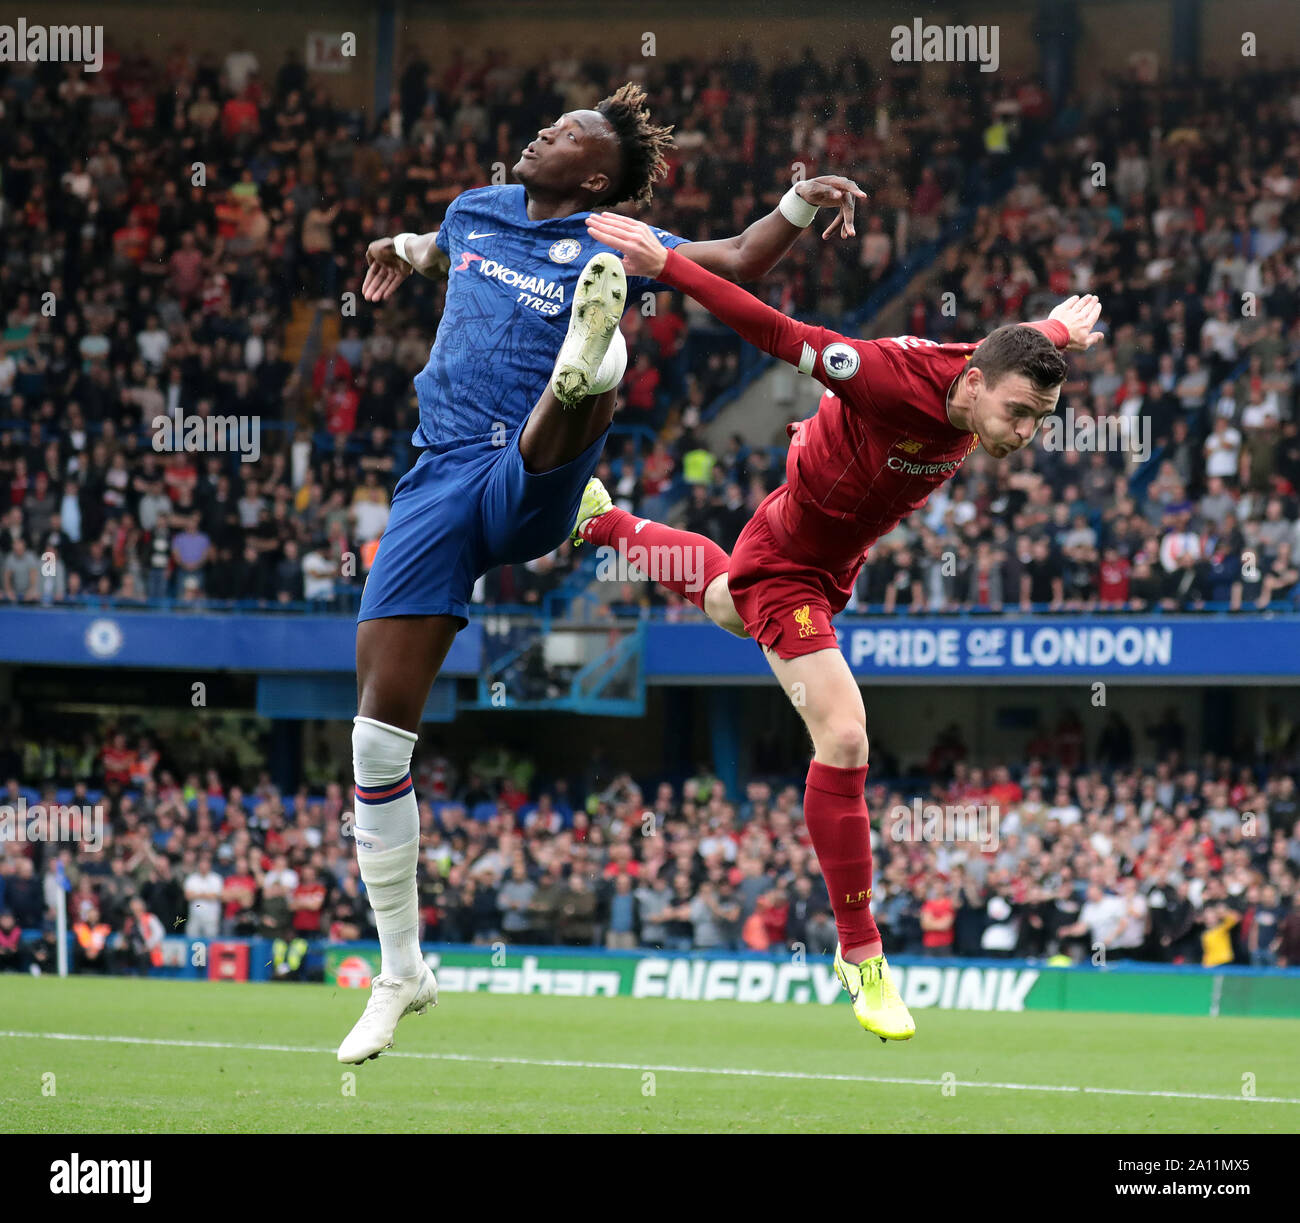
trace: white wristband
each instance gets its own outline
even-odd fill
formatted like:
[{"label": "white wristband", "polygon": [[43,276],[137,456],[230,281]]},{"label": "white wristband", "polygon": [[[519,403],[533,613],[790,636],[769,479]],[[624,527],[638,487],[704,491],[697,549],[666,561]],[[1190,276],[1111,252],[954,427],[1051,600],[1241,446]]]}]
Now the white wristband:
[{"label": "white wristband", "polygon": [[394,239],[394,246],[396,254],[404,261],[414,266],[406,253],[406,245],[408,240],[417,236],[416,234],[409,232],[404,232],[397,235]]},{"label": "white wristband", "polygon": [[793,185],[781,199],[778,207],[783,216],[793,225],[800,228],[805,228],[811,224],[818,212],[818,206],[809,203],[798,194]]}]

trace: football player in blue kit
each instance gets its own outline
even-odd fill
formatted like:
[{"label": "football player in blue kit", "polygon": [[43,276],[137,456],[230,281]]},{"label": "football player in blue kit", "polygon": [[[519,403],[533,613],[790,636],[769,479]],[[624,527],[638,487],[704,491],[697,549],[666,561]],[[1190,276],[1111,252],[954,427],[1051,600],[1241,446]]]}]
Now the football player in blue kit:
[{"label": "football player in blue kit", "polygon": [[[453,200],[438,231],[379,239],[368,247],[363,298],[382,303],[412,273],[447,277],[445,308],[427,364],[415,379],[420,421],[412,440],[422,453],[395,488],[390,517],[362,595],[356,646],[359,707],[353,730],[356,853],[383,951],[366,1010],[337,1051],[340,1062],[361,1063],[390,1047],[399,1018],[436,1004],[437,985],[419,950],[416,876],[420,819],[409,766],[428,693],[457,632],[465,626],[473,585],[490,567],[535,559],[558,547],[574,526],[585,487],[602,453],[627,355],[618,325],[625,304],[654,282],[625,276],[620,258],[589,236],[585,220],[591,210],[650,202],[653,183],[665,172],[671,129],[652,122],[641,87],[627,83],[593,109],[570,111],[539,131],[512,169],[518,184],[468,190]],[[824,205],[838,210],[822,237],[854,237],[854,203],[866,195],[849,179],[829,175],[796,183],[772,212],[732,238],[694,243],[656,229],[658,241],[735,283],[760,277],[779,261]]]}]

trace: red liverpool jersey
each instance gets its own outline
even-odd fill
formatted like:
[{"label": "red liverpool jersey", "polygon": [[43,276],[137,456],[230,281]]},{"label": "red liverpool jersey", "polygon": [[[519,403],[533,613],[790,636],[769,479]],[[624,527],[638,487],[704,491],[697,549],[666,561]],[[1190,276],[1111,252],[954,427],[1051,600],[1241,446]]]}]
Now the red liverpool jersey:
[{"label": "red liverpool jersey", "polygon": [[[789,318],[671,250],[659,279],[688,293],[749,342],[819,380],[827,389],[814,416],[790,427],[791,445],[787,459],[788,494],[781,499],[781,524],[789,544],[812,562],[834,569],[851,563],[874,542],[926,501],[931,492],[954,474],[979,443],[976,436],[951,424],[946,413],[949,392],[977,345],[968,343],[943,344],[910,336],[864,341]],[[1061,348],[1069,341],[1065,324],[1052,321],[1033,323]]]},{"label": "red liverpool jersey", "polygon": [[[911,336],[875,341],[834,340],[812,356],[823,378],[840,380],[836,390],[824,393],[814,416],[790,427],[791,443],[787,459],[788,496],[783,511],[784,524],[793,539],[806,540],[813,555],[848,558],[861,552],[925,502],[932,491],[955,473],[979,442],[973,433],[953,427],[945,415],[948,392],[975,348],[973,344],[937,344]],[[806,353],[800,369],[810,363]]]}]

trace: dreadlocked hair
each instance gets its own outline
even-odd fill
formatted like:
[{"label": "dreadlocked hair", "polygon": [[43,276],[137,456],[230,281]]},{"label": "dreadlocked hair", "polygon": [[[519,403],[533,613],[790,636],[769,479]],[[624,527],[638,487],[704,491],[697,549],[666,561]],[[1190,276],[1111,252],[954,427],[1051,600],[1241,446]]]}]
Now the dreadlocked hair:
[{"label": "dreadlocked hair", "polygon": [[645,91],[638,85],[628,81],[594,108],[611,124],[621,150],[621,172],[609,195],[602,203],[610,205],[630,200],[640,205],[648,204],[652,197],[654,183],[665,175],[667,168],[665,153],[672,145],[672,125],[662,126],[651,122]]}]

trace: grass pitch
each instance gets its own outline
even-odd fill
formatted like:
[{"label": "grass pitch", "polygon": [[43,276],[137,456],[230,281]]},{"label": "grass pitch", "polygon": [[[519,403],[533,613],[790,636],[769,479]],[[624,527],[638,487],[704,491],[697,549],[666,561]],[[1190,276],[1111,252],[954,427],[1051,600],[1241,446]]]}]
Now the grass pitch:
[{"label": "grass pitch", "polygon": [[338,1065],[333,1051],[365,1005],[365,993],[327,986],[0,976],[0,1130],[19,1133],[332,1132],[895,1132],[1294,1133],[1300,1130],[1300,1061],[1293,1055],[1300,1024],[1285,1020],[923,1010],[912,1042],[884,1045],[857,1028],[848,1007],[447,993],[429,1014],[401,1021],[395,1051],[359,1068]]}]

